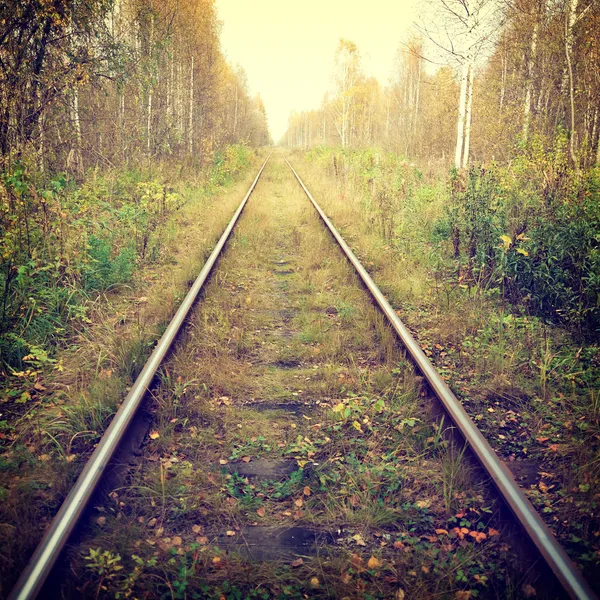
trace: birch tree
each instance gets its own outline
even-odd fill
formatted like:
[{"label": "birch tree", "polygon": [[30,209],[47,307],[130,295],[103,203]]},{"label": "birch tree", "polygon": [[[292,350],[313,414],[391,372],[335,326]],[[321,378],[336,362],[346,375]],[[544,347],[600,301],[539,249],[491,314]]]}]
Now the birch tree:
[{"label": "birch tree", "polygon": [[456,67],[460,73],[460,92],[457,115],[454,165],[458,168],[467,166],[469,159],[470,138],[473,98],[474,69],[484,58],[491,47],[499,27],[502,16],[502,6],[498,0],[430,0],[427,21],[422,21],[420,29],[428,39],[434,51],[450,64]]},{"label": "birch tree", "polygon": [[351,130],[351,121],[355,102],[356,86],[360,76],[360,56],[356,44],[341,38],[335,57],[335,69],[334,80],[336,88],[336,97],[334,103],[336,115],[334,123],[340,139],[342,147],[348,147]]}]

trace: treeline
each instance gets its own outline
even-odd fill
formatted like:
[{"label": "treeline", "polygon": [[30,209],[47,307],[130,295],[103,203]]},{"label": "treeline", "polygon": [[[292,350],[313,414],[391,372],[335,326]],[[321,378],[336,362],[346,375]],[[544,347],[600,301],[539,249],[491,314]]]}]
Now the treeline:
[{"label": "treeline", "polygon": [[41,171],[84,171],[88,166],[130,164],[140,157],[210,160],[213,152],[225,145],[243,141],[253,145],[268,144],[269,138],[265,110],[260,97],[249,98],[244,70],[227,64],[220,47],[218,22],[213,0],[196,0],[182,3],[175,0],[10,0],[3,5],[0,21],[0,152],[4,165],[23,157],[34,157]]},{"label": "treeline", "polygon": [[[557,136],[567,136],[570,165],[585,167],[600,163],[600,3],[593,1],[520,0],[499,4],[492,0],[474,0],[444,3],[431,0],[430,5],[437,14],[435,27],[428,23],[398,50],[394,71],[387,86],[364,75],[361,65],[360,52],[353,42],[341,40],[335,56],[334,88],[317,110],[292,114],[282,143],[293,146],[340,145],[344,147],[380,146],[414,158],[440,159],[445,163],[465,167],[472,161],[506,160],[513,155],[516,144],[524,144],[534,139],[551,148]],[[426,62],[432,48],[436,50],[436,60],[448,63],[432,73]]]},{"label": "treeline", "polygon": [[[140,280],[139,274],[153,263],[161,262],[164,233],[185,202],[204,198],[245,172],[252,162],[248,147],[270,142],[264,105],[259,97],[250,98],[243,69],[230,67],[221,50],[215,0],[10,0],[0,7],[0,380],[27,365],[45,366],[58,346],[69,342],[74,331],[86,327],[91,303],[102,293]],[[0,385],[0,395],[28,393],[28,388],[11,383],[7,389]]]}]

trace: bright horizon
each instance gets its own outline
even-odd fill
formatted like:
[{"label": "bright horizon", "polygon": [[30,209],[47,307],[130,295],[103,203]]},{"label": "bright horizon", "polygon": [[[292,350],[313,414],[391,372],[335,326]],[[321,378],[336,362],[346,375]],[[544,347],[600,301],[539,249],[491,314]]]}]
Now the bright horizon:
[{"label": "bright horizon", "polygon": [[216,0],[219,20],[223,21],[221,41],[225,55],[233,65],[240,64],[247,72],[250,95],[260,93],[266,108],[270,131],[274,141],[278,142],[286,131],[289,114],[293,111],[311,110],[319,107],[325,92],[331,88],[334,54],[341,37],[357,43],[366,75],[375,77],[383,84],[387,84],[399,45],[416,19],[416,0],[372,0],[367,4],[361,0],[305,0],[301,7],[276,0]]}]

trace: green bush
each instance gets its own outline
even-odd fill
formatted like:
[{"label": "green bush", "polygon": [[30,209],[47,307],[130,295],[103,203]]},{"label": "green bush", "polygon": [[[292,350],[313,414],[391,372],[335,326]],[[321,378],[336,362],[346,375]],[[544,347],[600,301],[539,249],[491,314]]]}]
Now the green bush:
[{"label": "green bush", "polygon": [[[163,231],[170,216],[183,205],[183,199],[158,175],[137,170],[119,170],[103,173],[92,170],[79,186],[61,173],[46,179],[33,168],[17,161],[0,174],[0,372],[24,369],[25,358],[45,352],[49,358],[55,347],[67,340],[75,325],[85,322],[87,302],[91,295],[131,282],[137,268],[159,258]],[[246,147],[238,145],[227,148],[216,155],[209,179],[209,185],[222,185],[230,181],[249,164],[250,154]]]},{"label": "green bush", "polygon": [[537,162],[526,164],[522,160],[516,168],[507,167],[473,168],[465,176],[455,173],[451,176],[452,203],[447,212],[451,224],[454,255],[473,278],[489,287],[498,287],[512,303],[524,303],[530,311],[551,321],[565,325],[582,335],[597,336],[600,331],[600,182],[598,169],[583,174],[563,169],[557,171],[560,175],[546,186],[539,177],[537,189],[530,184],[539,174]]}]

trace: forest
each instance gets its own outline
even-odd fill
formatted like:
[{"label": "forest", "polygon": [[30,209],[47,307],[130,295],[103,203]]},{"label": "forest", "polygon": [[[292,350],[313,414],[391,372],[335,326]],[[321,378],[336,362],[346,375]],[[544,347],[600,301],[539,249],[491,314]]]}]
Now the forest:
[{"label": "forest", "polygon": [[386,85],[363,73],[359,48],[350,40],[341,39],[334,58],[332,89],[325,94],[320,109],[291,114],[283,144],[314,150],[315,154],[329,153],[335,172],[358,179],[384,213],[410,194],[413,177],[434,179],[450,169],[446,215],[435,226],[452,239],[454,259],[463,258],[471,277],[500,287],[507,300],[527,304],[535,313],[572,328],[584,337],[597,338],[600,325],[600,293],[598,171],[600,164],[600,50],[598,40],[600,9],[597,3],[528,1],[504,4],[486,0],[471,2],[423,3],[423,16],[408,39],[400,44],[393,73]]}]

